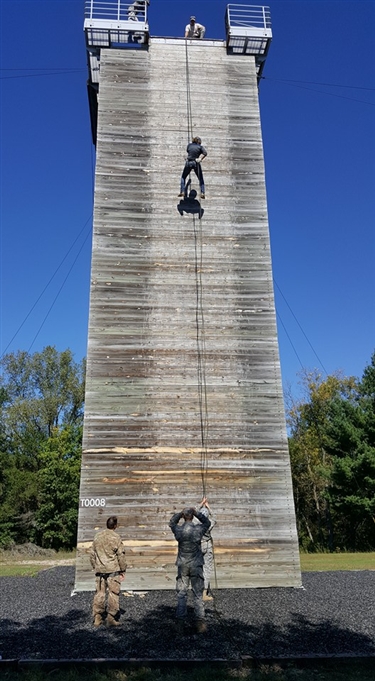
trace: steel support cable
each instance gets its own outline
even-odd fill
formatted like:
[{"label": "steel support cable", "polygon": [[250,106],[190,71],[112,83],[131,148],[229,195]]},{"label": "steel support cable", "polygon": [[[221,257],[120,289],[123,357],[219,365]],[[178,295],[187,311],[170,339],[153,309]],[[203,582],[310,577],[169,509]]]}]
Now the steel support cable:
[{"label": "steel support cable", "polygon": [[86,236],[73,262],[58,291],[43,320],[28,349],[28,353],[30,352],[32,347],[38,336],[45,323],[57,300],[76,263],[87,240],[90,235],[91,230]]},{"label": "steel support cable", "polygon": [[[4,356],[9,347],[20,331],[35,308],[37,304],[42,297],[45,292],[60,269],[77,242],[90,220],[90,224],[92,219],[92,214],[88,219],[68,250],[60,263],[38,297],[22,322],[1,354],[0,359]],[[85,238],[84,243],[85,243],[88,237],[91,232],[91,225],[88,233]],[[79,252],[81,252],[82,246]]]}]

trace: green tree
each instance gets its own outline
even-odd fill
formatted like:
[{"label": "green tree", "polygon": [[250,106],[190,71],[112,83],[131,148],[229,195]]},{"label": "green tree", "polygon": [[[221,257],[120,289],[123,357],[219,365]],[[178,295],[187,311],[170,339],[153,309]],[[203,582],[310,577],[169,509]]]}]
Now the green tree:
[{"label": "green tree", "polygon": [[[81,433],[83,414],[85,362],[75,363],[70,349],[60,352],[48,345],[43,351],[32,354],[25,352],[11,353],[3,357],[0,364],[3,371],[0,384],[0,543],[29,541],[38,534],[35,524],[35,518],[42,502],[40,487],[42,483],[41,471],[46,466],[45,449],[50,438],[55,438],[56,434],[70,428],[75,432]],[[48,497],[48,489],[44,486],[44,494]],[[74,469],[75,465],[74,457],[70,462]]]},{"label": "green tree", "polygon": [[60,352],[54,347],[48,345],[43,351],[32,354],[25,352],[11,353],[2,357],[1,364],[3,372],[1,385],[7,397],[6,424],[18,448],[28,454],[51,434],[52,429],[60,425],[71,424],[82,421],[84,393],[85,362],[75,363],[70,349]]},{"label": "green tree", "polygon": [[324,379],[316,372],[304,375],[305,398],[297,403],[291,401],[288,412],[290,431],[290,451],[299,536],[302,546],[309,550],[373,550],[375,546],[375,353],[365,370],[361,381],[336,375]]},{"label": "green tree", "polygon": [[62,429],[56,428],[52,431],[51,436],[43,445],[39,454],[40,462],[40,469],[38,473],[38,508],[34,517],[33,539],[40,546],[57,549],[63,548],[68,549],[73,548],[76,539],[81,455],[82,427],[69,425]]},{"label": "green tree", "polygon": [[331,454],[333,463],[327,495],[335,512],[336,520],[336,542],[340,548],[355,550],[373,550],[375,546],[375,353],[365,370],[356,392],[346,399],[335,399],[330,406],[329,422],[326,433],[326,448]]},{"label": "green tree", "polygon": [[333,550],[333,522],[330,505],[330,500],[326,493],[332,469],[332,457],[326,447],[326,433],[330,417],[330,407],[333,400],[339,397],[344,399],[355,390],[356,382],[354,378],[345,378],[338,374],[329,376],[324,380],[317,371],[302,374],[302,383],[305,393],[304,398],[298,401],[290,399],[287,413],[291,436],[289,442],[298,531],[301,545],[308,550]]}]

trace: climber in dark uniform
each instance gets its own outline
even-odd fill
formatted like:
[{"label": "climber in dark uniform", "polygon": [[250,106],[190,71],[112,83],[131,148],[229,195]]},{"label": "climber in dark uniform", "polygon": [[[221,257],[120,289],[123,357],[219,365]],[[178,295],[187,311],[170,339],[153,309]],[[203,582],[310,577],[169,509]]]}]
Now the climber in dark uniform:
[{"label": "climber in dark uniform", "polygon": [[201,166],[201,163],[207,155],[206,149],[202,146],[200,137],[194,137],[191,143],[187,144],[187,157],[180,181],[180,192],[179,197],[185,196],[185,180],[193,169],[200,183],[201,199],[205,199],[205,188],[203,174]]}]

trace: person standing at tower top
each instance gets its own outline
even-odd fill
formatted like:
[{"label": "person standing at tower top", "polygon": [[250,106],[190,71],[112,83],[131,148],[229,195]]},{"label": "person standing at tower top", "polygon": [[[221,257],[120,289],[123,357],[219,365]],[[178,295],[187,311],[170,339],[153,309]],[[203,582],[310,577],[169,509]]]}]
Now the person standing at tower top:
[{"label": "person standing at tower top", "polygon": [[201,138],[197,136],[193,138],[192,142],[187,145],[187,157],[180,181],[180,193],[178,197],[185,196],[185,180],[193,169],[200,183],[201,199],[205,199],[205,189],[203,173],[201,167],[201,163],[207,155],[207,150],[201,145]]},{"label": "person standing at tower top", "polygon": [[203,39],[205,34],[206,30],[204,26],[196,22],[195,16],[190,16],[190,23],[186,26],[185,31],[185,38],[199,39]]},{"label": "person standing at tower top", "polygon": [[129,5],[128,10],[128,19],[134,21],[138,21],[138,14],[146,15],[146,7],[150,4],[150,0],[136,0],[131,4]]}]

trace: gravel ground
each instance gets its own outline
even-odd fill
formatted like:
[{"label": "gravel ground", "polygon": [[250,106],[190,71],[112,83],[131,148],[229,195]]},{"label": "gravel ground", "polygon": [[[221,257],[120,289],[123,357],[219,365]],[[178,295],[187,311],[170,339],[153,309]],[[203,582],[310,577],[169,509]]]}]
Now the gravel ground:
[{"label": "gravel ground", "polygon": [[71,596],[74,580],[74,567],[59,567],[43,571],[36,577],[0,577],[0,611],[1,615],[0,654],[3,660],[25,660],[114,658],[175,659],[236,659],[245,655],[257,657],[291,657],[309,655],[375,655],[375,571],[303,573],[304,589],[280,588],[216,591],[214,604],[207,604],[208,632],[202,636],[194,633],[190,596],[189,601],[189,617],[185,636],[176,636],[174,627],[175,595],[174,591],[156,591],[147,593],[144,597],[121,595],[122,627],[93,629],[91,614],[92,593],[81,593]]}]

